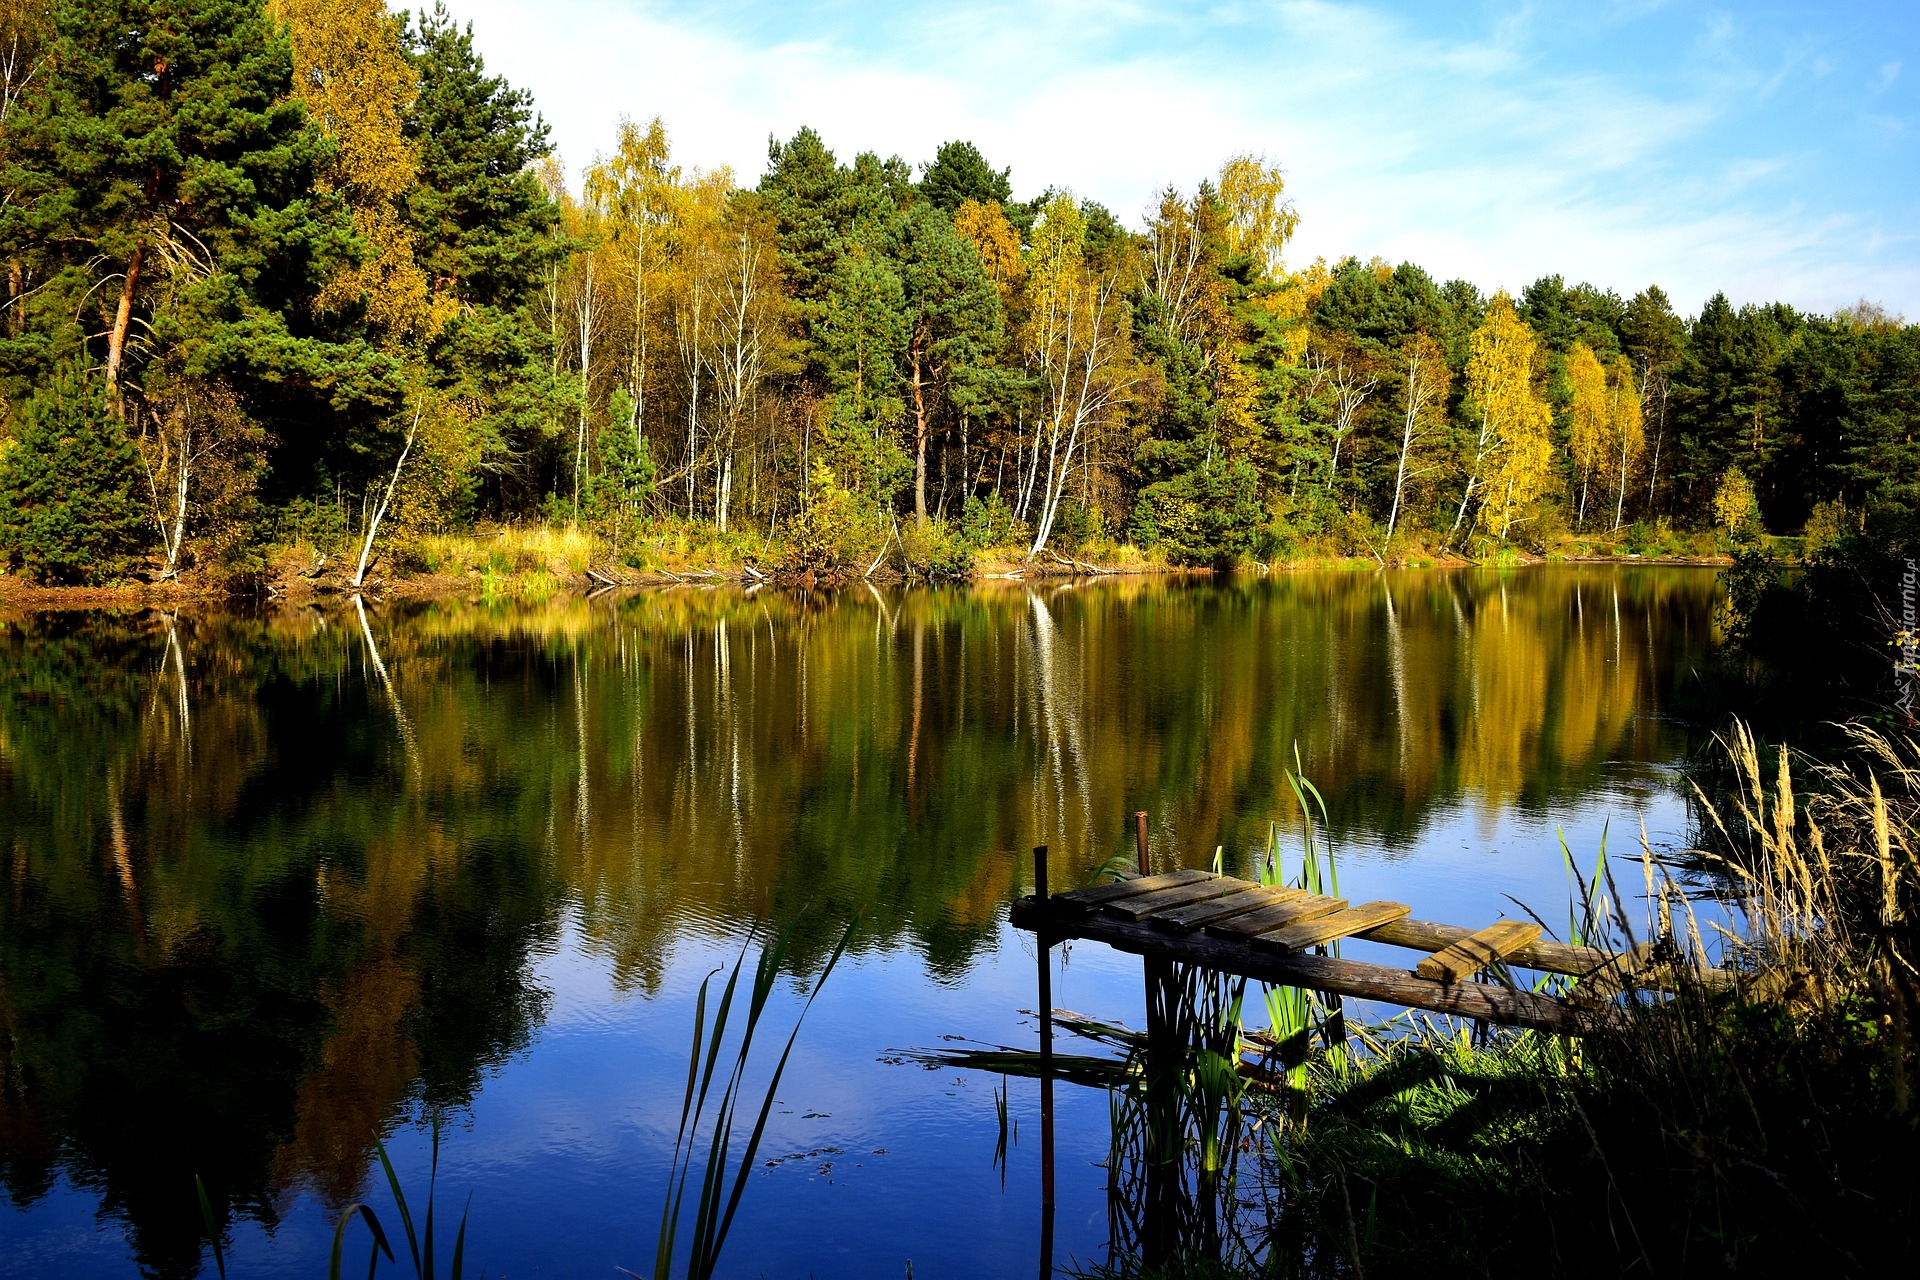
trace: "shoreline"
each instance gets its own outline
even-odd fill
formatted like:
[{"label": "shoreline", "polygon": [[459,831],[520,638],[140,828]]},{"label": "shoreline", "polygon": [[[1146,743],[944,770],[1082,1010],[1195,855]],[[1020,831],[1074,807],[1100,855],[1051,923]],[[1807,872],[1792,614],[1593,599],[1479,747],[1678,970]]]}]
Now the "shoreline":
[{"label": "shoreline", "polygon": [[[860,585],[961,585],[995,582],[1092,581],[1112,577],[1231,577],[1239,573],[1260,577],[1311,572],[1443,571],[1528,568],[1555,565],[1598,565],[1725,568],[1733,562],[1726,556],[1535,556],[1519,554],[1498,563],[1453,557],[1416,557],[1393,563],[1358,557],[1305,557],[1231,570],[1143,563],[1115,564],[1062,560],[1024,565],[1014,560],[989,560],[966,577],[933,584],[897,573],[824,579],[812,575],[768,574],[752,568],[626,571],[616,573],[595,569],[555,581],[554,589],[538,596],[594,597],[605,593],[695,587],[835,589]],[[446,600],[471,597],[483,588],[474,575],[418,573],[392,579],[375,578],[358,594],[344,582],[280,576],[255,592],[220,583],[195,580],[96,587],[40,587],[0,573],[0,607],[31,612],[154,607],[192,603],[303,603],[362,594],[371,599]],[[510,582],[501,594],[509,598],[534,599],[536,594],[514,591]]]}]

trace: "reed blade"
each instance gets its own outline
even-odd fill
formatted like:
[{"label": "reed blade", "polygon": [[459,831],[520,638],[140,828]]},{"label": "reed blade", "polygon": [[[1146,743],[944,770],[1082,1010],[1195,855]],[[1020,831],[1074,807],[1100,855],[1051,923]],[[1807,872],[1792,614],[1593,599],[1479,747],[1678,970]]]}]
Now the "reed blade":
[{"label": "reed blade", "polygon": [[198,1202],[203,1223],[212,1247],[217,1273],[221,1280],[226,1280],[226,1273],[224,1263],[224,1253],[214,1214],[202,1179],[196,1174],[194,1178]]},{"label": "reed blade", "polygon": [[357,1215],[365,1220],[373,1238],[373,1246],[370,1250],[368,1273],[369,1279],[373,1276],[379,1255],[384,1252],[390,1262],[394,1260],[392,1249],[375,1213],[370,1207],[360,1203],[354,1203],[347,1207],[336,1226],[331,1247],[327,1280],[340,1280],[344,1241],[348,1227]]},{"label": "reed blade", "polygon": [[415,1230],[406,1198],[383,1143],[377,1143],[376,1151],[395,1201],[405,1232],[416,1276],[421,1276],[421,1259]]}]

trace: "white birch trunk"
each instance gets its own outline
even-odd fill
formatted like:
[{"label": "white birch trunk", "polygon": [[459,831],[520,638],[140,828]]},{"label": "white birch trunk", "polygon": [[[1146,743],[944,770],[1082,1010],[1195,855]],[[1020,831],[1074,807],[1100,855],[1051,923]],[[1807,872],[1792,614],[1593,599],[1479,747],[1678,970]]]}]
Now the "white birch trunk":
[{"label": "white birch trunk", "polygon": [[356,592],[363,586],[368,566],[380,525],[390,510],[402,471],[416,438],[423,407],[417,409],[402,450],[382,499],[372,512],[366,528],[352,584]]}]

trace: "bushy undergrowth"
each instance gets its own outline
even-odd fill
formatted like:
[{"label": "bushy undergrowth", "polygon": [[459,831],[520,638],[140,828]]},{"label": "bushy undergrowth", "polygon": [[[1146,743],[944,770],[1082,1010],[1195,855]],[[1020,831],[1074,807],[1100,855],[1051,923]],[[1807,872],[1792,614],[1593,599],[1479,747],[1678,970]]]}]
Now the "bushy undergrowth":
[{"label": "bushy undergrowth", "polygon": [[1304,1122],[1290,1127],[1276,1149],[1277,1193],[1271,1256],[1279,1274],[1683,1275],[1856,1270],[1869,1260],[1920,1264],[1920,1140],[1891,1104],[1895,1090],[1880,1029],[1865,1004],[1850,1001],[1818,1012],[1727,996],[1639,1011],[1628,1031],[1577,1045],[1529,1032],[1474,1046],[1462,1035],[1406,1040],[1358,1068],[1321,1062],[1309,1087],[1316,1099]]},{"label": "bushy undergrowth", "polygon": [[787,548],[781,566],[790,573],[815,575],[827,578],[858,576],[876,560],[891,536],[890,523],[868,499],[842,486],[832,472],[817,463],[809,484],[809,502],[805,509],[787,524]]}]

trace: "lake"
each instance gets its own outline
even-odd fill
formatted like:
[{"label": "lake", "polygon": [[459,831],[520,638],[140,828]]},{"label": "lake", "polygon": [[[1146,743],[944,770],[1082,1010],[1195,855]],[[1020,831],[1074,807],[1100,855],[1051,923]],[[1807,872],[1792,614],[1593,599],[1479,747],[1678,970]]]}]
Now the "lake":
[{"label": "lake", "polygon": [[[1344,897],[1406,901],[1417,917],[1478,926],[1530,906],[1550,925],[1566,919],[1569,885],[1558,834],[1588,870],[1599,852],[1683,844],[1689,820],[1674,768],[1697,739],[1673,717],[1713,642],[1716,576],[1703,568],[1586,565],[1494,570],[1300,573],[1253,580],[1130,579],[817,594],[688,589],[531,603],[324,600],[313,608],[72,611],[0,619],[0,1153],[0,1275],[211,1275],[192,1179],[203,1178],[224,1220],[230,1276],[321,1276],[340,1209],[362,1196],[393,1223],[373,1146],[383,1139],[410,1194],[423,1197],[435,1123],[442,1232],[471,1204],[467,1260],[492,1275],[605,1278],[650,1269],[701,978],[735,959],[756,923],[795,921],[795,964],[768,1017],[781,1039],[848,919],[859,932],[805,1021],[721,1270],[739,1276],[967,1277],[1031,1271],[1039,1242],[1037,1085],[1007,1086],[1017,1140],[996,1166],[998,1078],[929,1069],[908,1053],[960,1044],[1033,1045],[1034,948],[1005,921],[1045,842],[1057,887],[1132,851],[1132,811],[1150,813],[1153,866],[1253,865],[1275,822],[1297,860],[1300,816],[1285,774],[1297,766],[1326,796]],[[1057,1257],[1092,1262],[1105,1256],[1108,1101],[1100,1091],[1061,1086]],[[1141,1026],[1140,963],[1086,942],[1067,951],[1054,978],[1057,1005]]]}]

